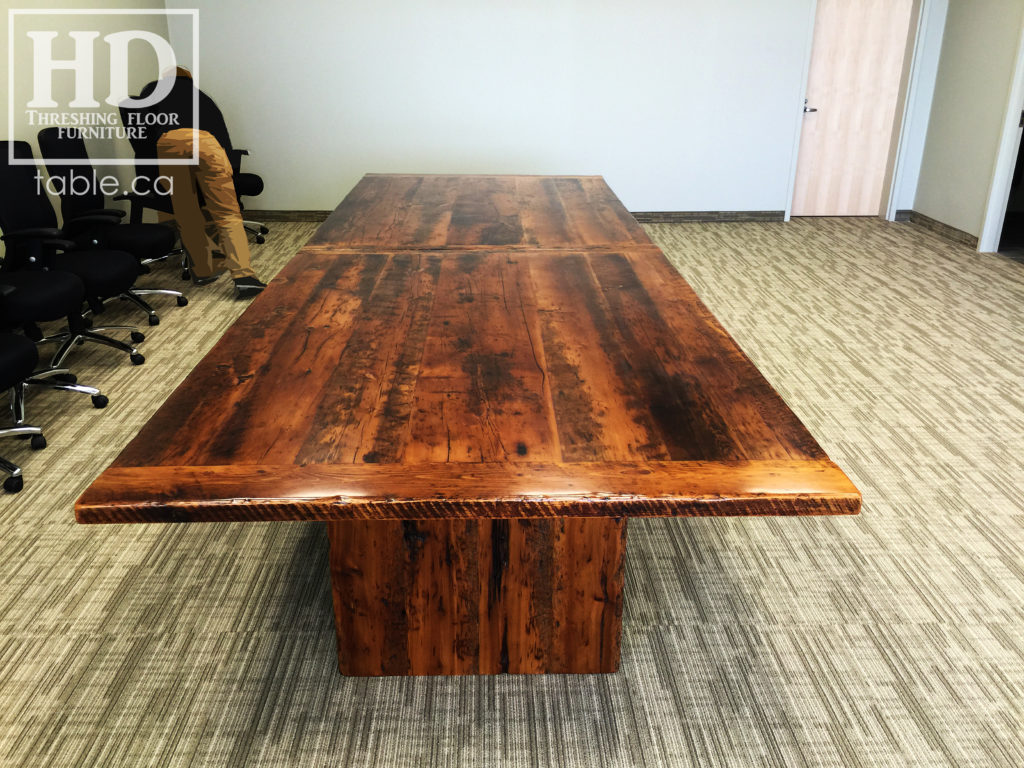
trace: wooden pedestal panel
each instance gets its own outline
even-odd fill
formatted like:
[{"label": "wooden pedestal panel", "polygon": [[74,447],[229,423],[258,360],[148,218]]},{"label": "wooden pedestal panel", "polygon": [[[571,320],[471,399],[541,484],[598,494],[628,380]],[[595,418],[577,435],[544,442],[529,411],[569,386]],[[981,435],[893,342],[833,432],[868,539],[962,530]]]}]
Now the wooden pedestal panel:
[{"label": "wooden pedestal panel", "polygon": [[626,518],[553,518],[539,519],[342,520],[328,523],[330,566],[341,672],[347,676],[522,673],[605,673],[617,671],[619,662]]}]

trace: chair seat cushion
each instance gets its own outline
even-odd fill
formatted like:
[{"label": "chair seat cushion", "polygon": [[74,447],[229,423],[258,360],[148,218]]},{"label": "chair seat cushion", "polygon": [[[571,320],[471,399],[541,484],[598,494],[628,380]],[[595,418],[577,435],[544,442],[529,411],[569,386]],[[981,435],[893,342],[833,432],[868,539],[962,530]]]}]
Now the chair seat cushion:
[{"label": "chair seat cushion", "polygon": [[68,272],[79,277],[84,285],[86,295],[101,298],[108,298],[124,292],[131,288],[139,274],[138,262],[134,256],[124,251],[104,250],[85,250],[61,253],[53,256],[52,267],[55,271]]},{"label": "chair seat cushion", "polygon": [[64,272],[26,270],[12,272],[0,270],[0,283],[14,287],[15,291],[0,300],[0,315],[7,324],[16,326],[26,323],[43,322],[62,319],[71,314],[79,315],[85,296],[83,281],[74,275]]},{"label": "chair seat cushion", "polygon": [[0,333],[0,390],[6,390],[31,375],[38,363],[38,353],[35,343],[23,336],[5,333]]},{"label": "chair seat cushion", "polygon": [[82,245],[91,245],[91,241],[98,241],[98,247],[106,250],[123,251],[130,253],[138,260],[154,259],[165,255],[174,248],[176,237],[175,231],[171,227],[152,223],[143,223],[135,224],[127,223],[95,229],[88,232],[84,238],[77,238]]},{"label": "chair seat cushion", "polygon": [[243,172],[234,175],[233,179],[237,195],[243,196],[256,196],[262,193],[264,186],[263,178],[256,174]]}]

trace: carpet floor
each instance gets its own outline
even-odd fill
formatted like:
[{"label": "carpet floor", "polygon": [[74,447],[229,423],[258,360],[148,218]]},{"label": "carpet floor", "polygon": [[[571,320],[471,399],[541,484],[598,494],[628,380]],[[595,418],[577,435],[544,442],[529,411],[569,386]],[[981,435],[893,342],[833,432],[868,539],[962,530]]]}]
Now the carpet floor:
[{"label": "carpet floor", "polygon": [[[355,679],[337,674],[324,528],[316,523],[77,526],[72,502],[115,456],[246,306],[232,299],[229,280],[189,290],[189,307],[156,300],[164,322],[146,331],[146,365],[137,368],[111,349],[80,347],[69,360],[83,382],[102,387],[110,407],[95,411],[84,396],[44,392],[30,397],[29,419],[45,429],[50,446],[38,453],[7,439],[0,450],[25,469],[25,491],[0,497],[0,766],[1022,766],[1024,758],[1024,263],[1005,256],[978,254],[917,227],[868,219],[799,219],[788,223],[654,224],[646,229],[865,497],[861,516],[819,519],[651,519],[630,522],[621,671],[615,675]],[[266,244],[254,248],[254,264],[265,279],[273,276],[315,229],[314,223],[277,223]],[[169,266],[145,278],[151,284],[183,285]],[[125,305],[110,309],[110,320],[145,320]]]}]

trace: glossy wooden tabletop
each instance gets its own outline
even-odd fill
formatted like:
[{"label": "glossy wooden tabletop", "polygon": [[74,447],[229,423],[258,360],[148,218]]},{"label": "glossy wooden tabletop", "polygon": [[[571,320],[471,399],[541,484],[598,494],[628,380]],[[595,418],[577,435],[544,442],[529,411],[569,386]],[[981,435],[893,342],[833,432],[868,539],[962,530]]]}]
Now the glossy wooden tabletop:
[{"label": "glossy wooden tabletop", "polygon": [[367,176],[203,360],[75,507],[80,522],[311,519],[855,513],[861,500],[856,490],[598,177]]}]

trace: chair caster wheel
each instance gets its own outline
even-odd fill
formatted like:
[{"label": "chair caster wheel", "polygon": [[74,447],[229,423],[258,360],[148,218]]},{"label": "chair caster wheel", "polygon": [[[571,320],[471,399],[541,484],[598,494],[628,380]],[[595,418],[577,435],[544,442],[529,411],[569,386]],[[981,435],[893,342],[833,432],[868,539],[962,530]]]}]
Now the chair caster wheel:
[{"label": "chair caster wheel", "polygon": [[94,323],[90,317],[86,317],[82,318],[83,327],[88,329],[93,327]]},{"label": "chair caster wheel", "polygon": [[191,278],[190,273],[188,270],[183,270],[181,274],[181,280],[186,281],[190,281]]},{"label": "chair caster wheel", "polygon": [[5,490],[11,493],[16,493],[22,490],[23,486],[23,478],[20,476],[11,476],[4,481],[3,486]]},{"label": "chair caster wheel", "polygon": [[107,396],[101,394],[99,395],[93,395],[91,398],[94,407],[98,409],[103,409],[108,405],[109,401]]},{"label": "chair caster wheel", "polygon": [[78,380],[76,375],[72,373],[65,374],[61,374],[54,376],[54,379],[63,383],[72,384],[76,384]]},{"label": "chair caster wheel", "polygon": [[130,335],[131,341],[136,344],[144,341],[146,337],[142,332],[138,331],[132,331]]},{"label": "chair caster wheel", "polygon": [[263,225],[260,225],[259,230],[260,234],[265,235],[269,233],[269,228]]},{"label": "chair caster wheel", "polygon": [[145,357],[140,353],[134,353],[130,355],[130,360],[133,365],[142,365],[145,361]]},{"label": "chair caster wheel", "polygon": [[30,446],[32,450],[44,450],[47,446],[47,442],[44,435],[34,435],[31,439]]},{"label": "chair caster wheel", "polygon": [[265,238],[261,235],[257,235],[255,238],[255,242],[258,244],[264,244],[265,242]]},{"label": "chair caster wheel", "polygon": [[180,296],[176,298],[177,306],[182,307],[188,305],[188,298],[184,296]]},{"label": "chair caster wheel", "polygon": [[161,319],[156,315],[148,315],[148,325],[153,326],[159,325]]}]

